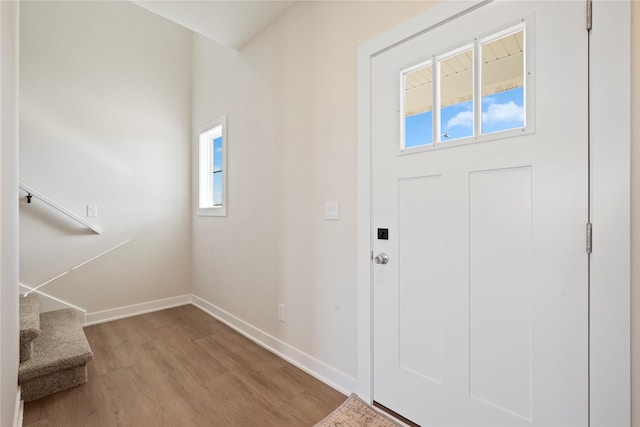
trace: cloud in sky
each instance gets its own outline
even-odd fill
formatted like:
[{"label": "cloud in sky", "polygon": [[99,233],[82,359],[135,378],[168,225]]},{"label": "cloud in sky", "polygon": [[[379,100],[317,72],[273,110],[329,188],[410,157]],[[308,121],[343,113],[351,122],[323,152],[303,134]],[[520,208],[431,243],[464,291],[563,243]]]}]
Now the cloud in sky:
[{"label": "cloud in sky", "polygon": [[446,127],[449,128],[457,126],[470,127],[473,125],[473,111],[461,111],[454,116],[448,120]]},{"label": "cloud in sky", "polygon": [[[482,116],[483,123],[487,124],[510,123],[522,123],[524,120],[524,110],[523,106],[518,105],[512,101],[504,103],[497,103],[493,102],[488,105]],[[473,124],[473,111],[461,111],[447,121],[446,128],[458,127],[456,126],[470,128]]]},{"label": "cloud in sky", "polygon": [[505,103],[493,103],[488,106],[487,111],[483,113],[483,122],[488,124],[504,122],[523,122],[524,118],[524,107],[516,104],[512,101]]}]

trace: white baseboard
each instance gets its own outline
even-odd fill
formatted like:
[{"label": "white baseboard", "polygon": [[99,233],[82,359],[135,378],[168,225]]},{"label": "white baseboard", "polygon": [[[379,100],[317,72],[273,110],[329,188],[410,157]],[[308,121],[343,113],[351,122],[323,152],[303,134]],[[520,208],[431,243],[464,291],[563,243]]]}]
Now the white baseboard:
[{"label": "white baseboard", "polygon": [[192,294],[192,304],[198,308],[224,323],[244,336],[321,381],[344,394],[349,395],[357,389],[357,379],[350,376],[326,364],[282,341],[257,328],[199,297]]},{"label": "white baseboard", "polygon": [[224,323],[244,336],[321,381],[344,394],[348,395],[357,390],[357,379],[350,376],[301,351],[290,345],[197,296],[188,294],[179,296],[100,311],[88,313],[77,307],[67,304],[72,308],[80,310],[86,314],[84,326],[88,326],[180,306],[191,304]]},{"label": "white baseboard", "polygon": [[16,398],[15,406],[14,415],[13,427],[22,427],[23,423],[24,403],[21,399],[21,389],[22,388],[18,387]]},{"label": "white baseboard", "polygon": [[[39,296],[40,304],[40,312],[43,313],[56,310],[65,309],[74,309],[81,317],[82,322],[84,323],[86,319],[86,310],[82,309],[82,308],[48,294],[39,290],[33,292]],[[21,295],[33,289],[23,284],[19,284],[19,291]]]},{"label": "white baseboard", "polygon": [[117,308],[89,313],[86,316],[85,326],[97,324],[120,319],[171,308],[184,305],[191,303],[191,295],[188,294],[179,296],[158,300]]}]

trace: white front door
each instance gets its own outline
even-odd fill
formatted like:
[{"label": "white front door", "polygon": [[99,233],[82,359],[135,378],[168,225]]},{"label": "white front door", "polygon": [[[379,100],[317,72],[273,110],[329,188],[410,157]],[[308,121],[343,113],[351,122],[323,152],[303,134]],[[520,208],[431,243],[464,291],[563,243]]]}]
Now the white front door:
[{"label": "white front door", "polygon": [[587,39],[584,2],[501,2],[497,0],[446,22],[371,58],[372,213],[373,255],[388,254],[388,263],[373,264],[374,356],[373,400],[422,425],[565,426],[588,425],[588,257],[584,248],[588,206]]}]

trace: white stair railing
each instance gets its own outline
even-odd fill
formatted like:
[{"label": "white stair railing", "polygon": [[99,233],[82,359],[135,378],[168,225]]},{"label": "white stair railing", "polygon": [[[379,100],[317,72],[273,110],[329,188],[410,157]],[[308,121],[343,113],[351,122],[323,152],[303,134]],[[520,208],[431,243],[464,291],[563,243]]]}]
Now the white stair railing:
[{"label": "white stair railing", "polygon": [[120,243],[103,252],[84,261],[72,268],[42,283],[35,287],[28,286],[21,283],[22,286],[30,288],[24,295],[24,297],[28,296],[29,294],[50,283],[83,266],[97,259],[118,248],[130,242],[132,239],[128,239]]},{"label": "white stair railing", "polygon": [[21,182],[19,184],[19,188],[27,193],[27,198],[35,197],[49,206],[55,209],[77,222],[88,228],[97,234],[101,234],[103,229],[91,223],[85,219],[56,202],[51,199],[38,191],[35,190],[31,187]]}]

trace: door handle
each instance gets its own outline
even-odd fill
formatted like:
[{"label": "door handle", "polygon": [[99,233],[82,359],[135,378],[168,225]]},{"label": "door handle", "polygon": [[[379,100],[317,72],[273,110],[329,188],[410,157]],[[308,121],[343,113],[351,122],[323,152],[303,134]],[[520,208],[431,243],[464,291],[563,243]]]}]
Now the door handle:
[{"label": "door handle", "polygon": [[389,261],[389,256],[385,253],[381,253],[374,258],[374,262],[377,264],[387,264]]}]

